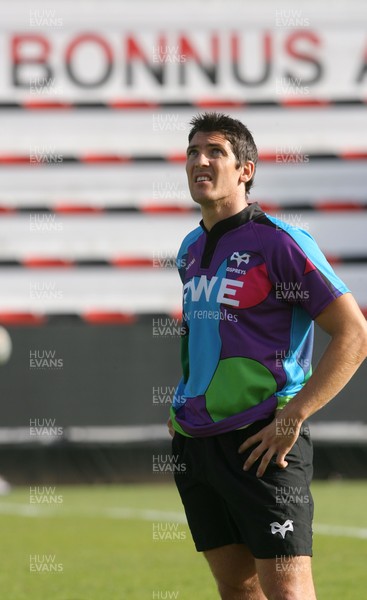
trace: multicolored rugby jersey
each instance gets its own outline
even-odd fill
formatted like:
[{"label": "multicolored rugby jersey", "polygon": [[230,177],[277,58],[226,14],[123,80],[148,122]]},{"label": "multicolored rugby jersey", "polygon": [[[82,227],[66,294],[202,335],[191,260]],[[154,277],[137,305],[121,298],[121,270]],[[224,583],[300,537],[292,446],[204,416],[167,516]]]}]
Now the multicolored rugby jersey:
[{"label": "multicolored rugby jersey", "polygon": [[189,437],[204,437],[228,432],[272,415],[277,408],[282,408],[300,390],[312,373],[311,360],[313,344],[313,320],[336,298],[349,291],[342,281],[338,278],[313,239],[308,233],[264,213],[257,203],[253,203],[237,214],[219,222],[208,232],[202,223],[183,240],[177,259],[177,264],[183,284],[183,334],[181,340],[181,356],[183,375],[176,390],[171,409],[171,417],[175,430]]}]

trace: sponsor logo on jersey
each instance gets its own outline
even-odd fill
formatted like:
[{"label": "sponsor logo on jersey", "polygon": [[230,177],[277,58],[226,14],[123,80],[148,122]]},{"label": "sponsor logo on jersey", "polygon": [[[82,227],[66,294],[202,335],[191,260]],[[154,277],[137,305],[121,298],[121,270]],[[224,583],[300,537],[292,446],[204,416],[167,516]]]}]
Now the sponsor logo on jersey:
[{"label": "sponsor logo on jersey", "polygon": [[195,257],[193,257],[189,263],[188,263],[186,267],[186,271],[191,268],[191,267],[196,261]]},{"label": "sponsor logo on jersey", "polygon": [[214,275],[209,281],[206,275],[202,275],[199,279],[192,279],[184,285],[183,292],[184,303],[188,302],[188,293],[191,292],[191,302],[199,302],[203,296],[209,302],[213,294],[216,295],[216,302],[232,306],[238,307],[240,303],[235,297],[238,289],[243,287],[244,283],[245,282],[231,279],[215,277]]}]

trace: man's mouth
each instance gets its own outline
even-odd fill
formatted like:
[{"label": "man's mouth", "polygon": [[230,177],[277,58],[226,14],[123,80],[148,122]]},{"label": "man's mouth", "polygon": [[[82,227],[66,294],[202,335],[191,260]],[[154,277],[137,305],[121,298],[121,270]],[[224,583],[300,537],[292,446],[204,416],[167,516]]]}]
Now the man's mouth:
[{"label": "man's mouth", "polygon": [[196,182],[194,183],[199,183],[208,181],[212,181],[212,178],[208,175],[196,175],[194,181]]}]

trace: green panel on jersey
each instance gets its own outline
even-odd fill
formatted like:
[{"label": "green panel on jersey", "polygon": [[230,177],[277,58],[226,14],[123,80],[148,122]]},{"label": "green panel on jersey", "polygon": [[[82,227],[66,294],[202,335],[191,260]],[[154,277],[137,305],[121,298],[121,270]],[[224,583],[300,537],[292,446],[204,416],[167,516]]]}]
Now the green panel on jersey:
[{"label": "green panel on jersey", "polygon": [[[283,409],[288,403],[288,402],[296,395],[295,394],[291,395],[281,396],[282,395],[277,396],[278,403],[277,405],[277,409]],[[305,376],[304,382],[303,382],[302,386],[306,383],[311,376],[312,374],[312,367],[311,367]]]},{"label": "green panel on jersey", "polygon": [[277,396],[277,401],[278,401],[277,405],[277,409],[279,410],[284,408],[287,404],[294,396],[293,395],[289,395],[287,396]]},{"label": "green panel on jersey", "polygon": [[172,423],[172,425],[175,430],[176,431],[183,435],[187,437],[192,437],[182,429],[182,428],[177,422],[174,409],[171,405],[170,410],[170,416]]},{"label": "green panel on jersey", "polygon": [[311,376],[312,374],[312,365],[309,370],[305,376],[304,384],[305,383],[306,383]]},{"label": "green panel on jersey", "polygon": [[206,400],[206,407],[213,421],[216,422],[232,415],[237,414],[257,404],[273,395],[276,391],[277,385],[272,373],[263,365],[257,361],[252,359],[241,357],[234,357],[220,360],[212,380],[205,394]]}]

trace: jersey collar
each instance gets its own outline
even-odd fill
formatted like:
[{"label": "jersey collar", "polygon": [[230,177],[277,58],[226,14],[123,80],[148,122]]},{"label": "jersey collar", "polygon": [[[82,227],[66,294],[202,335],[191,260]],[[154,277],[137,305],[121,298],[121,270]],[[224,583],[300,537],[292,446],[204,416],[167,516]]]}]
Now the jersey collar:
[{"label": "jersey collar", "polygon": [[205,245],[201,260],[201,268],[209,268],[213,256],[217,245],[220,239],[225,233],[257,218],[264,215],[258,204],[256,202],[245,207],[242,211],[215,224],[209,232],[201,219],[200,225],[206,234],[206,238]]},{"label": "jersey collar", "polygon": [[229,217],[218,222],[212,227],[210,231],[207,230],[202,220],[200,221],[200,225],[207,235],[213,238],[218,238],[220,237],[229,231],[242,225],[254,219],[263,214],[263,212],[256,201],[250,204],[238,213]]}]

